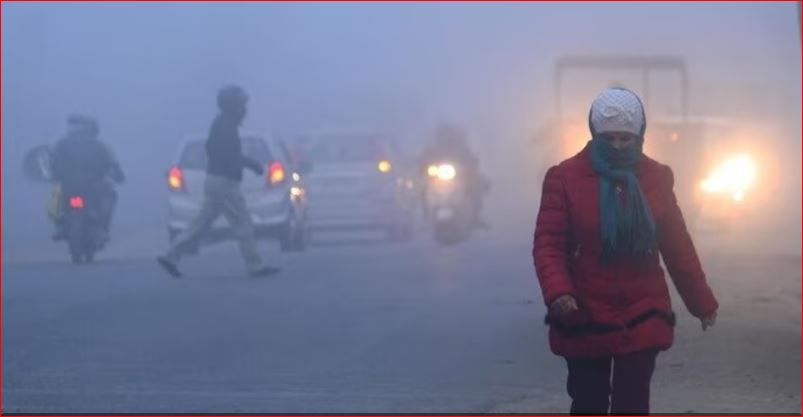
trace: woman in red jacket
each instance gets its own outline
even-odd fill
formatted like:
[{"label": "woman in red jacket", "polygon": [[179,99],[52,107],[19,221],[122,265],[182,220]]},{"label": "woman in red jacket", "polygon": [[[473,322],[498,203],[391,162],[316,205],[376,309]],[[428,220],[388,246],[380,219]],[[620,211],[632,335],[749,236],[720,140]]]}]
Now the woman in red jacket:
[{"label": "woman in red jacket", "polygon": [[548,170],[544,181],[542,198],[534,235],[533,258],[546,305],[551,351],[566,358],[568,366],[567,390],[572,399],[571,414],[607,414],[609,409],[612,414],[645,414],[649,412],[649,387],[657,353],[672,346],[675,319],[663,270],[659,261],[659,252],[689,312],[701,320],[703,331],[714,324],[718,305],[708,285],[673,192],[673,174],[670,168],[651,159],[642,153],[646,120],[641,102],[632,91],[612,87],[601,93],[592,104],[589,121],[592,139],[582,151]]}]

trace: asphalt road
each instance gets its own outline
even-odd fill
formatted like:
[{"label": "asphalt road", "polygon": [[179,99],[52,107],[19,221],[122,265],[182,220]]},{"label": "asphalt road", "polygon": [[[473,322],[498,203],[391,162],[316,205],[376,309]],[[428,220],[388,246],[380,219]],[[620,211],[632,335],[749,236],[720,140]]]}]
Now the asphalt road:
[{"label": "asphalt road", "polygon": [[[279,254],[271,244],[262,245],[270,260],[284,268],[280,276],[258,279],[247,278],[234,244],[224,244],[187,259],[182,266],[187,277],[178,280],[167,277],[149,256],[107,259],[90,266],[73,266],[60,259],[2,264],[2,412],[39,413],[513,413],[566,412],[564,361],[548,352],[540,293],[530,260],[529,231],[513,234],[490,230],[457,247],[440,247],[423,235],[410,243],[390,244],[370,236],[324,240],[304,254]],[[680,316],[676,347],[660,356],[654,381],[653,410],[657,412],[800,412],[801,376],[800,257],[737,256],[711,244],[702,250],[711,281],[721,303],[720,321],[712,331],[703,333],[676,296],[673,303]]]}]

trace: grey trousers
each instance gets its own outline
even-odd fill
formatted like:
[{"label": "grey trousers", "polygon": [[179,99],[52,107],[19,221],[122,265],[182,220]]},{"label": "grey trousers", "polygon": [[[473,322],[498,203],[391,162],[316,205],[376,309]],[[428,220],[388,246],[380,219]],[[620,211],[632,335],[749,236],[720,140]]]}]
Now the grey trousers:
[{"label": "grey trousers", "polygon": [[176,264],[189,247],[197,245],[200,239],[209,229],[220,214],[224,216],[232,229],[237,240],[242,255],[249,272],[255,272],[263,266],[262,260],[258,253],[253,224],[238,182],[227,178],[207,174],[204,186],[204,196],[201,210],[186,229],[176,238],[166,254],[166,258]]}]

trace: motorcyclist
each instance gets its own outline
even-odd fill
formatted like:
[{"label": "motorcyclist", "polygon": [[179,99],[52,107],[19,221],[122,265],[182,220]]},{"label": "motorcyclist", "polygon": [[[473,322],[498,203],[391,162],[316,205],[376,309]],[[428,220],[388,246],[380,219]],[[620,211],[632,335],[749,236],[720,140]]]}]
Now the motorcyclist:
[{"label": "motorcyclist", "polygon": [[[99,140],[99,125],[96,119],[87,115],[73,114],[67,118],[67,132],[56,144],[51,155],[52,180],[56,183],[54,190],[54,205],[64,205],[64,196],[77,194],[96,202],[101,229],[103,233],[102,240],[107,240],[111,219],[117,200],[117,196],[113,182],[122,183],[125,178],[119,163],[109,148]],[[64,225],[63,206],[53,211],[58,214],[54,217],[56,229],[53,235],[54,241],[65,237]]]},{"label": "motorcyclist", "polygon": [[474,208],[476,226],[484,226],[486,222],[482,220],[481,213],[483,198],[490,188],[488,180],[481,172],[478,158],[467,144],[465,132],[460,128],[451,124],[441,124],[436,129],[432,143],[422,152],[419,158],[419,170],[426,180],[422,183],[427,184],[427,170],[430,165],[448,161],[456,165],[461,179],[466,185],[470,200]]}]

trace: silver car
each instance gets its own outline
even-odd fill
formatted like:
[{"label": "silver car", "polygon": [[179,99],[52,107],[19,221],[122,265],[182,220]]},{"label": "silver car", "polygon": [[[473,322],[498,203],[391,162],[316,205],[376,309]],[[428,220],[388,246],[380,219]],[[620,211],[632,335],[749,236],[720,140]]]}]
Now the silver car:
[{"label": "silver car", "polygon": [[336,230],[375,229],[383,230],[391,240],[407,239],[411,236],[414,208],[412,182],[403,172],[398,153],[392,140],[385,136],[368,133],[342,132],[317,132],[294,136],[293,149],[311,163],[312,171],[305,178],[310,203],[309,226],[312,231]]},{"label": "silver car", "polygon": [[[255,228],[257,239],[278,239],[282,251],[299,251],[305,248],[308,237],[306,222],[306,192],[299,174],[292,169],[287,149],[281,141],[267,140],[262,136],[245,133],[242,137],[243,153],[265,165],[265,175],[261,177],[248,172],[244,173],[241,188]],[[199,213],[204,196],[204,184],[207,159],[204,139],[198,137],[186,140],[181,145],[174,164],[167,173],[168,199],[167,231],[171,241],[182,232]],[[202,241],[207,243],[232,238],[232,233],[224,217],[220,215]]]}]

